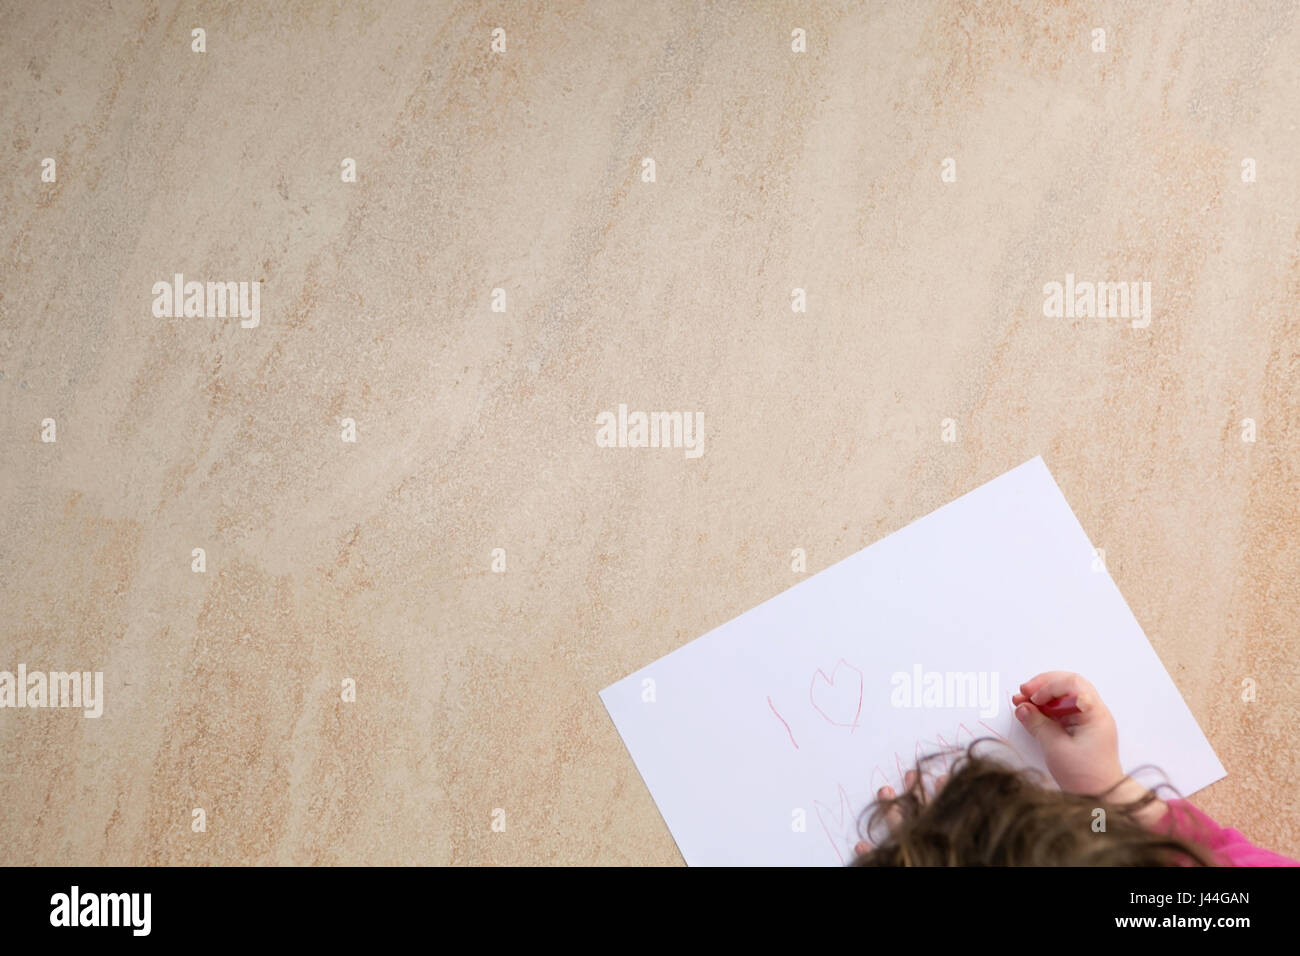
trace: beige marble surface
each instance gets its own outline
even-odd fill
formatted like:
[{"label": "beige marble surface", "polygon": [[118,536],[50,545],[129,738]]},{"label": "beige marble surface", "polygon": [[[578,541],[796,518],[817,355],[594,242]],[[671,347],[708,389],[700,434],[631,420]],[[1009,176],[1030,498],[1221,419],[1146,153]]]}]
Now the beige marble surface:
[{"label": "beige marble surface", "polygon": [[[698,3],[38,4],[8,0],[0,13],[3,220],[0,233],[0,668],[103,670],[106,711],[95,721],[66,710],[0,710],[0,863],[680,863],[671,838],[596,695],[599,689],[793,584],[790,549],[804,547],[813,573],[1029,458],[1041,453],[1230,773],[1198,798],[1209,812],[1276,850],[1300,855],[1296,783],[1300,326],[1300,7],[1295,3]],[[705,454],[596,448],[593,416],[618,406],[703,411]],[[261,322],[152,316],[152,285],[179,272],[198,280],[262,280]],[[1152,321],[1043,317],[1043,285],[1066,276],[1152,282]],[[794,287],[807,289],[808,313],[791,313]],[[790,52],[794,27],[808,31],[807,53]],[[488,50],[496,26],[507,30],[504,56]],[[341,182],[342,158],[356,159],[357,183]],[[1107,29],[1107,52],[1092,51],[1091,28]],[[42,158],[56,159],[57,182],[41,182]],[[206,29],[206,53],[190,51],[193,27]],[[492,289],[506,289],[507,312],[490,311]],[[956,160],[957,182],[940,181],[943,158]],[[357,442],[341,441],[341,419],[357,422]],[[507,571],[491,572],[492,549],[505,548]],[[192,809],[206,809],[207,832],[192,832]]]}]

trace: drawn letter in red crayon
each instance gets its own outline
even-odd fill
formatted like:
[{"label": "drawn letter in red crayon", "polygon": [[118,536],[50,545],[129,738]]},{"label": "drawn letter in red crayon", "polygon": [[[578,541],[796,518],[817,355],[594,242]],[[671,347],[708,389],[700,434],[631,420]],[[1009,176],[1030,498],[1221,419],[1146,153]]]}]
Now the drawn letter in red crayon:
[{"label": "drawn letter in red crayon", "polygon": [[767,701],[772,712],[783,725],[789,737],[790,741],[796,750],[799,749],[789,725],[776,709],[771,697],[767,696]]},{"label": "drawn letter in red crayon", "polygon": [[813,801],[818,818],[841,863],[846,863],[845,852],[850,843],[846,829],[846,823],[851,824],[855,821],[849,796],[842,784],[837,784],[839,801],[836,812],[832,814],[829,808],[817,800]]}]

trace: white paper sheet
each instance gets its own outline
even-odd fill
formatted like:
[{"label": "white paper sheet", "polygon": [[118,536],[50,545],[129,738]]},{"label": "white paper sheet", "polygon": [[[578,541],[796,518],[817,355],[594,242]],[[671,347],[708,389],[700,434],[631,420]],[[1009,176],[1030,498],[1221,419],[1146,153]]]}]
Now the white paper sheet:
[{"label": "white paper sheet", "polygon": [[[1074,670],[1092,681],[1116,718],[1125,770],[1154,763],[1185,796],[1224,776],[1224,770],[1076,519],[1043,462],[1037,457],[797,585],[602,691],[600,695],[688,865],[838,865],[851,858],[858,814],[885,783],[897,787],[918,754],[977,736],[1002,735],[1030,764],[1041,766],[1038,748],[1011,713],[1009,698],[1022,681],[1046,670]],[[996,713],[968,706],[895,707],[907,686],[895,674],[984,674],[986,695],[997,675]]]}]

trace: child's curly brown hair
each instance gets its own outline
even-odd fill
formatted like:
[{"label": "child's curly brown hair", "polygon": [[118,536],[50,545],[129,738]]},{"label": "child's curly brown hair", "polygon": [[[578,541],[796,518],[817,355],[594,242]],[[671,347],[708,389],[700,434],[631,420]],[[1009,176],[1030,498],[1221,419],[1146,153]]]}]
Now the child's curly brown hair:
[{"label": "child's curly brown hair", "polygon": [[[1045,775],[1031,768],[1016,768],[976,750],[980,745],[1000,743],[990,738],[975,739],[955,760],[943,784],[932,797],[926,794],[925,780],[936,780],[935,763],[953,755],[942,751],[920,759],[908,789],[891,799],[880,799],[866,809],[858,825],[865,839],[888,829],[888,836],[854,859],[852,866],[1130,866],[1215,865],[1204,847],[1156,831],[1137,820],[1134,814],[1159,798],[1151,791],[1134,803],[1109,803],[1105,793],[1094,796],[1066,793],[1045,785]],[[1104,819],[1104,831],[1093,828],[1097,820]],[[1099,808],[1106,812],[1103,819],[1095,813]]]}]

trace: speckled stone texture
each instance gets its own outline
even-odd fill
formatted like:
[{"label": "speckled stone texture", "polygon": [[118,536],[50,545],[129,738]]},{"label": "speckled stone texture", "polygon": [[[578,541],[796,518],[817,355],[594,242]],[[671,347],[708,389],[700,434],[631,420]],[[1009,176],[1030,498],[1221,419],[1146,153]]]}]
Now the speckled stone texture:
[{"label": "speckled stone texture", "polygon": [[[1197,798],[1207,812],[1275,850],[1300,856],[1296,785],[1300,323],[1300,10],[1296,3],[514,3],[5,3],[0,14],[0,188],[0,668],[103,670],[106,706],[98,721],[67,710],[0,710],[0,862],[101,864],[680,863],[674,844],[596,695],[599,689],[794,584],[789,552],[806,548],[810,574],[1041,453],[1230,774]],[[596,447],[594,416],[618,406],[703,412],[705,454]],[[219,318],[154,318],[152,286],[179,273],[201,281],[262,281],[260,326]],[[1043,316],[1043,285],[1066,277],[1152,282],[1152,322]],[[807,53],[791,53],[792,29],[807,30]],[[807,290],[807,314],[791,312],[793,288]],[[507,52],[489,51],[493,28],[506,29]],[[356,159],[357,183],[340,181],[343,158]],[[42,158],[56,159],[57,182],[41,182]],[[192,832],[192,809],[206,809],[207,832]],[[206,53],[191,52],[194,27],[206,29]],[[1107,52],[1092,51],[1092,28],[1106,29]]]}]

